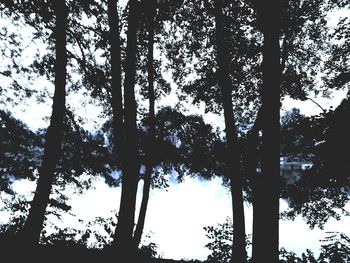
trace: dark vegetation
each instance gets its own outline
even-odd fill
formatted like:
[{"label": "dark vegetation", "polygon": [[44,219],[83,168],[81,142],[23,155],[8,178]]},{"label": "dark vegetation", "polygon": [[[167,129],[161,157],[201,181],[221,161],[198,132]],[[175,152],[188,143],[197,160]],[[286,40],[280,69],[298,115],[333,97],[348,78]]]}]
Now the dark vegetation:
[{"label": "dark vegetation", "polygon": [[[11,0],[0,0],[0,13],[5,25],[0,28],[1,63],[0,68],[0,183],[2,212],[9,213],[9,221],[0,226],[1,258],[34,262],[54,261],[129,262],[183,262],[163,259],[158,256],[156,243],[141,243],[151,189],[171,187],[165,176],[174,173],[180,183],[187,176],[197,176],[207,180],[219,176],[230,190],[232,199],[232,220],[219,225],[206,227],[209,251],[208,262],[258,263],[297,262],[350,262],[350,240],[344,233],[331,233],[324,239],[319,257],[308,249],[300,256],[279,247],[279,220],[303,216],[311,228],[322,227],[331,218],[339,219],[349,213],[345,208],[349,200],[350,161],[347,151],[350,147],[348,118],[350,114],[349,91],[336,109],[325,109],[314,100],[315,96],[330,97],[336,91],[349,89],[350,18],[340,18],[332,28],[327,22],[336,12],[350,7],[349,1],[319,0],[290,1],[286,0],[261,1],[247,0],[131,0],[127,1],[107,0]],[[82,194],[93,186],[96,178],[102,178],[111,187],[121,187],[120,209],[113,218],[106,219],[102,216],[91,222],[81,222],[87,228],[80,230],[47,225],[49,215],[58,218],[70,213],[69,197],[63,192],[70,185]],[[38,103],[46,102],[53,105],[45,110],[49,117],[47,128],[35,130],[18,118],[18,109],[34,100]],[[280,115],[282,102],[287,97],[317,105],[321,110],[320,115],[304,116],[297,108]],[[18,179],[36,182],[36,190],[29,199],[14,192],[13,185]],[[253,234],[247,238],[245,229],[244,202],[253,204]],[[137,185],[140,180],[144,182],[140,214],[135,214]],[[205,122],[206,113],[222,117],[223,129]],[[308,168],[295,171],[286,167],[292,163],[309,164]],[[287,200],[290,208],[281,214],[279,210],[279,198]],[[93,108],[102,109],[97,120],[90,118],[88,111]],[[190,108],[204,105],[203,114],[192,114]],[[176,105],[166,105],[163,100],[171,95]],[[29,62],[22,56],[27,52],[33,54]],[[102,226],[102,232],[91,230],[94,225]],[[83,98],[82,106],[71,98]],[[247,249],[250,245],[252,253],[248,258]]]}]

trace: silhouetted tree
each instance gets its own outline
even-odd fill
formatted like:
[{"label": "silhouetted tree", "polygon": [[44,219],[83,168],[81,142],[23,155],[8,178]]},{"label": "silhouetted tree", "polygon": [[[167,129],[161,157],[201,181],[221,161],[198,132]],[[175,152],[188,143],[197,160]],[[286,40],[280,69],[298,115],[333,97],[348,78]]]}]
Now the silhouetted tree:
[{"label": "silhouetted tree", "polygon": [[[279,37],[281,28],[281,1],[277,0],[272,3],[259,3],[260,21],[264,39],[262,73],[263,80],[262,93],[262,112],[263,116],[262,129],[261,175],[263,184],[256,184],[254,191],[258,192],[259,205],[255,211],[254,217],[253,240],[253,262],[278,262],[279,226],[279,207],[280,185],[280,109],[280,96],[281,76],[280,53]],[[269,12],[271,7],[274,12]],[[268,220],[264,220],[267,216]]]},{"label": "silhouetted tree", "polygon": [[154,1],[146,3],[146,15],[148,19],[148,48],[147,63],[148,85],[149,113],[148,120],[149,128],[148,141],[146,149],[146,169],[144,179],[143,193],[138,219],[134,233],[134,243],[137,248],[140,243],[144,226],[151,185],[151,178],[153,173],[154,165],[152,145],[154,145],[156,137],[155,114],[155,101],[154,78],[154,55],[153,51],[154,47],[154,40],[156,5]]},{"label": "silhouetted tree", "polygon": [[[157,132],[155,110],[155,102],[162,94],[169,94],[170,90],[170,84],[163,78],[161,70],[161,61],[154,56],[154,49],[156,41],[160,42],[162,40],[158,37],[163,33],[164,21],[168,21],[177,6],[181,4],[181,1],[174,3],[170,1],[153,1],[144,1],[140,3],[141,11],[139,37],[140,38],[138,62],[137,82],[141,87],[141,95],[148,99],[149,103],[148,112],[143,123],[146,127],[140,127],[140,129],[146,128],[145,136],[140,139],[140,148],[143,152],[142,162],[145,166],[145,171],[143,177],[144,182],[140,209],[138,219],[134,233],[134,242],[136,247],[140,244],[143,231],[148,203],[152,182],[158,181],[162,182],[164,179],[162,175],[169,167],[162,166],[161,167],[155,167],[159,160],[156,157],[155,151],[157,146],[161,139],[157,138]],[[170,163],[176,162],[179,160],[169,159]],[[147,75],[147,80],[144,80],[144,75]],[[154,187],[158,185],[153,183]],[[157,171],[159,168],[162,172]]]},{"label": "silhouetted tree", "polygon": [[65,105],[66,66],[67,62],[66,45],[66,29],[67,9],[64,1],[54,2],[54,9],[56,16],[56,25],[55,29],[56,49],[55,72],[55,92],[53,100],[52,114],[49,127],[46,134],[46,142],[42,164],[39,171],[39,177],[36,190],[22,234],[25,242],[31,245],[38,243],[45,216],[46,207],[48,203],[54,177],[55,170],[61,149],[64,125]]},{"label": "silhouetted tree", "polygon": [[[349,131],[348,127],[345,125],[344,120],[349,114],[349,100],[345,100],[333,111],[325,112],[319,116],[305,117],[298,122],[287,125],[287,127],[295,127],[298,132],[297,138],[303,138],[304,142],[299,139],[303,144],[303,148],[298,150],[310,155],[310,160],[313,164],[311,168],[301,172],[300,179],[294,184],[286,186],[282,195],[289,201],[289,209],[282,215],[292,220],[296,215],[300,214],[304,217],[311,228],[317,226],[321,228],[331,218],[340,219],[341,214],[349,215],[344,206],[349,201],[349,193],[348,189],[349,179],[349,168],[347,155],[342,154],[349,146],[349,140],[347,135]],[[294,139],[292,143],[297,145]]]},{"label": "silhouetted tree", "polygon": [[137,146],[137,133],[136,114],[135,85],[137,41],[137,28],[139,16],[139,4],[137,0],[130,0],[128,4],[129,11],[128,18],[127,43],[125,72],[124,95],[124,118],[125,140],[123,144],[125,147],[123,154],[122,164],[122,189],[118,219],[118,223],[116,229],[113,243],[118,248],[118,252],[121,257],[126,255],[130,256],[133,255],[133,240],[132,240],[134,224],[135,212],[136,194],[138,181],[139,167],[139,162]]},{"label": "silhouetted tree", "polygon": [[119,157],[123,152],[122,148],[123,138],[123,107],[122,98],[121,75],[121,46],[120,42],[119,21],[119,17],[117,7],[117,1],[113,0],[108,0],[108,19],[110,31],[110,48],[111,79],[111,94],[112,96],[111,101],[113,116],[113,129],[114,153],[116,160],[120,161]]},{"label": "silhouetted tree", "polygon": [[[178,40],[172,35],[176,35],[176,31],[169,36],[168,55],[174,66],[174,79],[186,94],[190,95],[190,99],[195,104],[205,101],[205,112],[218,113],[223,112],[225,120],[226,150],[224,160],[216,159],[226,163],[226,171],[220,175],[225,175],[231,186],[234,217],[233,221],[235,234],[232,248],[237,251],[232,254],[233,260],[246,261],[244,226],[244,217],[242,191],[241,154],[242,156],[241,139],[248,127],[247,123],[255,116],[255,111],[259,106],[258,86],[259,80],[258,76],[259,58],[259,41],[255,42],[256,31],[254,27],[255,19],[252,15],[252,8],[239,1],[231,3],[224,2],[220,3],[213,1],[189,1],[181,8],[177,14],[175,22],[181,35]],[[195,78],[186,77],[192,72]]]},{"label": "silhouetted tree", "polygon": [[240,170],[240,147],[237,135],[237,129],[235,125],[235,119],[233,111],[232,97],[231,92],[232,87],[228,68],[229,62],[228,64],[226,53],[227,53],[225,39],[226,32],[223,25],[222,2],[221,0],[214,0],[215,12],[217,57],[217,63],[218,67],[217,76],[219,85],[221,92],[222,103],[224,112],[226,141],[227,149],[225,165],[227,177],[230,178],[230,185],[232,198],[234,230],[233,237],[232,258],[232,262],[246,262],[247,258],[245,248],[245,225],[243,201],[242,190],[242,180]]}]

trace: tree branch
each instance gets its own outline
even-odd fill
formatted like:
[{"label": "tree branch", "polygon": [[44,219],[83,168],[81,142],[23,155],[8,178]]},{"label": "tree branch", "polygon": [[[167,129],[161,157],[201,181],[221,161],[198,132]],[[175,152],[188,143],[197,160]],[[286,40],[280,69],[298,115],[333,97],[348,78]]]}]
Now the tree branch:
[{"label": "tree branch", "polygon": [[311,98],[309,97],[306,98],[306,99],[311,101],[316,105],[324,112],[326,112],[326,111],[321,105]]}]

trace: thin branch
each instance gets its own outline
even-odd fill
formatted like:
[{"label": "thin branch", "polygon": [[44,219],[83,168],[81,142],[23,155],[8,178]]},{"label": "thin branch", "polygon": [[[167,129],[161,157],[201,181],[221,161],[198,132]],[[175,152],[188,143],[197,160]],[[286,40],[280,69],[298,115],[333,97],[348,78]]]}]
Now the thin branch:
[{"label": "thin branch", "polygon": [[248,131],[247,139],[247,143],[243,161],[246,168],[247,177],[253,182],[255,182],[256,178],[256,169],[258,161],[258,151],[259,135],[259,131],[261,131],[262,127],[263,115],[263,111],[262,106],[261,106],[258,112],[253,126],[249,132]]},{"label": "thin branch", "polygon": [[83,48],[78,37],[76,35],[71,29],[68,29],[68,31],[75,40],[75,41],[77,44],[82,55],[82,59],[77,59],[79,58],[71,53],[73,52],[69,52],[81,65],[85,74],[87,74],[86,68],[87,66],[87,62],[85,53]]},{"label": "thin branch", "polygon": [[67,108],[66,109],[66,114],[67,116],[71,121],[73,125],[77,135],[78,135],[79,139],[83,145],[86,142],[83,139],[82,135],[80,131],[80,128],[76,121],[75,122],[74,116],[72,112],[72,111]]},{"label": "thin branch", "polygon": [[321,105],[311,98],[310,97],[306,97],[308,98],[306,99],[311,101],[316,105],[325,113],[326,111]]}]

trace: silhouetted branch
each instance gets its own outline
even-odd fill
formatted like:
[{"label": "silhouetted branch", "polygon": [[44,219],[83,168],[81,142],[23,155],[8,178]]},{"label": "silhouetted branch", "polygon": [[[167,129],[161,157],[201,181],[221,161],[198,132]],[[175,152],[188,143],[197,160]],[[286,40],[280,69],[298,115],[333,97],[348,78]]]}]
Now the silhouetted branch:
[{"label": "silhouetted branch", "polygon": [[[82,145],[83,149],[84,153],[85,151],[84,152],[85,149],[83,148],[87,148],[85,146],[85,142],[80,131],[80,128],[76,121],[75,121],[73,113],[67,108],[66,109],[66,116],[69,118],[73,125],[76,133],[77,134],[80,141]],[[88,150],[87,153],[89,154]]]},{"label": "silhouetted branch", "polygon": [[263,110],[261,106],[258,112],[253,126],[249,132],[248,131],[247,139],[247,143],[245,155],[244,160],[244,162],[248,177],[252,180],[253,180],[254,176],[256,173],[257,161],[258,163],[257,154],[257,150],[259,139],[259,130],[260,132],[262,128],[263,114]]},{"label": "silhouetted branch", "polygon": [[308,98],[306,99],[311,101],[316,105],[324,112],[326,112],[326,111],[321,105],[311,98],[307,97]]},{"label": "silhouetted branch", "polygon": [[[82,55],[82,59],[83,65],[87,66],[86,60],[87,62],[83,47],[82,46],[80,42],[80,40],[76,35],[71,29],[66,30],[68,31],[75,40],[75,41],[77,44]],[[83,71],[86,72],[86,70]]]},{"label": "silhouetted branch", "polygon": [[89,74],[87,68],[88,68],[88,64],[87,62],[85,53],[79,38],[76,35],[71,29],[69,29],[67,30],[74,39],[77,44],[81,54],[82,58],[79,57],[71,52],[67,50],[67,52],[71,58],[75,59],[78,63],[86,76]]}]

